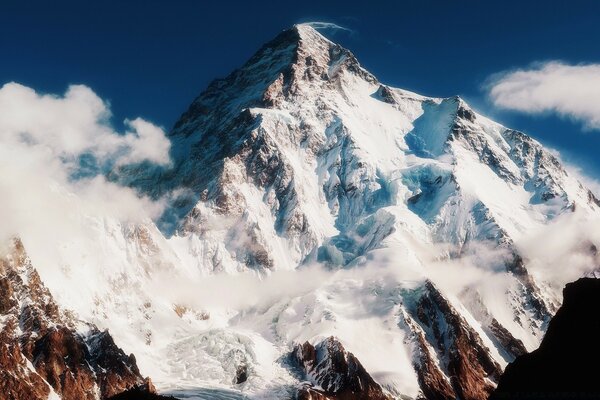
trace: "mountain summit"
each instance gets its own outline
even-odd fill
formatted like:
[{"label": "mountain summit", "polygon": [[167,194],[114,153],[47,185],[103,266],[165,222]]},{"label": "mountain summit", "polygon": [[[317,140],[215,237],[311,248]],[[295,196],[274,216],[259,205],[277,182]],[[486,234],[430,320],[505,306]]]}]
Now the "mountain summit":
[{"label": "mountain summit", "polygon": [[[373,398],[485,399],[494,388],[505,365],[537,345],[560,302],[560,282],[523,251],[522,240],[574,214],[597,218],[600,204],[593,194],[564,169],[557,157],[529,136],[501,125],[475,112],[461,97],[431,98],[385,85],[363,68],[351,52],[332,42],[307,25],[296,25],[265,45],[241,68],[214,82],[195,99],[170,132],[172,165],[166,169],[137,164],[113,172],[113,178],[169,203],[161,221],[135,225],[91,218],[90,248],[105,255],[102,264],[64,250],[62,265],[41,266],[38,271],[61,307],[74,310],[84,320],[110,330],[118,345],[135,354],[140,369],[152,377],[159,390],[178,396],[287,398],[299,395],[322,399]],[[595,243],[585,243],[582,251],[592,258]]]}]

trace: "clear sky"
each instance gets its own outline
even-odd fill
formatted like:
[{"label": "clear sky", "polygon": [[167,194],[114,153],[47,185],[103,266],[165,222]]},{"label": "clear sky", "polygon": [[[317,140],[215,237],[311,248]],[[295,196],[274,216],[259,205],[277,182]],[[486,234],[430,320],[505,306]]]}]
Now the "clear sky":
[{"label": "clear sky", "polygon": [[[416,1],[207,1],[104,1],[90,2],[3,0],[0,6],[0,84],[15,81],[40,91],[62,94],[71,83],[84,83],[111,103],[115,124],[120,124],[123,118],[140,116],[169,129],[179,116],[212,79],[226,75],[245,61],[265,42],[293,23],[312,21],[329,21],[345,27],[351,31],[329,30],[322,33],[353,51],[363,65],[385,83],[433,96],[462,95],[477,110],[511,127],[525,131],[544,143],[559,150],[567,160],[580,166],[590,175],[600,178],[600,128],[586,129],[581,122],[559,117],[551,111],[535,114],[504,110],[492,104],[485,88],[491,74],[518,68],[533,68],[531,63],[558,60],[570,65],[600,63],[600,1]],[[595,80],[588,89],[600,94],[600,80]]]}]

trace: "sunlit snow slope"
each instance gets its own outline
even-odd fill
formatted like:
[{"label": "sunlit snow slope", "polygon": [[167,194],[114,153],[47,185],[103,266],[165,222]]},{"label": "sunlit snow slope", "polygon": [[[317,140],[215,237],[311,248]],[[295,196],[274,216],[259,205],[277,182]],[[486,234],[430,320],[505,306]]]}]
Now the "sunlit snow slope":
[{"label": "sunlit snow slope", "polygon": [[288,355],[296,343],[315,343],[336,336],[390,396],[483,399],[492,390],[503,367],[517,355],[536,347],[550,317],[559,304],[561,284],[539,269],[520,244],[564,216],[574,214],[589,218],[598,214],[598,199],[563,168],[557,158],[533,139],[476,114],[460,97],[430,98],[387,86],[361,67],[353,54],[303,24],[285,31],[258,51],[243,67],[214,82],[192,104],[170,132],[173,165],[168,168],[141,166],[120,168],[112,178],[170,203],[161,221],[131,227],[113,220],[88,217],[89,237],[79,238],[59,249],[62,265],[45,263],[35,243],[24,242],[43,279],[61,305],[77,312],[80,318],[109,329],[120,347],[135,354],[142,373],[151,376],[159,389],[185,397],[210,398],[290,398],[304,379],[319,387],[318,375],[302,375]]}]

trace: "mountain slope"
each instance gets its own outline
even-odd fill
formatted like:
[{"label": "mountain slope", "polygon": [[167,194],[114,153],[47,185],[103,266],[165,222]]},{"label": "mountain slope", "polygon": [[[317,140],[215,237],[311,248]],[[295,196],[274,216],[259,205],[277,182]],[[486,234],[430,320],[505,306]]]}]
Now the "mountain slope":
[{"label": "mountain slope", "polygon": [[136,387],[142,392],[150,393],[153,387],[149,380],[144,380],[140,374],[133,355],[128,356],[116,346],[108,331],[100,331],[95,327],[76,320],[67,312],[61,311],[33,268],[20,240],[13,240],[7,255],[0,259],[0,397],[7,400],[60,398],[65,400],[104,399]]},{"label": "mountain slope", "polygon": [[278,398],[295,395],[301,381],[287,355],[301,342],[317,347],[332,335],[388,396],[483,399],[492,391],[503,367],[521,353],[536,347],[561,299],[551,275],[531,270],[531,262],[518,244],[525,238],[570,214],[598,217],[598,200],[560,164],[553,154],[527,135],[504,127],[480,115],[458,97],[430,98],[384,85],[360,66],[355,56],[306,25],[296,25],[262,47],[246,64],[225,78],[214,81],[191,105],[170,132],[172,167],[146,165],[124,166],[110,173],[112,179],[169,204],[161,220],[137,225],[87,215],[89,234],[59,248],[60,264],[45,263],[32,242],[32,254],[41,276],[61,306],[75,311],[80,318],[112,331],[119,346],[136,355],[140,367],[155,379],[160,390],[180,396]]}]

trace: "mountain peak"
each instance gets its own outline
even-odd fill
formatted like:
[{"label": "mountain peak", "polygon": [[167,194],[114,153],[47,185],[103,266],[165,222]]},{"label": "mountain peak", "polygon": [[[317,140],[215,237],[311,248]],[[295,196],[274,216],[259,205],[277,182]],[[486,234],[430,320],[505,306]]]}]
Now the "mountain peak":
[{"label": "mountain peak", "polygon": [[302,51],[316,54],[320,52],[327,53],[330,46],[335,46],[335,44],[326,38],[308,24],[296,24],[289,28],[282,31],[271,40],[264,44],[248,61],[243,68],[253,64],[256,62],[266,58],[271,58],[274,53],[285,52],[292,54],[301,49]]},{"label": "mountain peak", "polygon": [[220,120],[222,114],[228,118],[236,117],[243,109],[254,108],[272,108],[284,97],[293,96],[305,90],[311,93],[318,89],[314,85],[327,86],[338,78],[342,72],[348,72],[370,83],[378,83],[377,79],[370,73],[361,67],[358,61],[351,51],[327,39],[308,24],[298,24],[281,32],[274,38],[265,44],[240,68],[235,70],[225,78],[214,80],[203,93],[198,96],[176,124],[170,135],[175,135],[183,132],[186,137],[199,128],[193,121],[207,116],[212,109],[212,120]]},{"label": "mountain peak", "polygon": [[[118,172],[138,190],[166,204],[160,229],[151,221],[126,225],[116,217],[88,215],[88,207],[77,207],[75,217],[89,226],[79,238],[56,240],[57,256],[45,262],[40,274],[65,307],[116,333],[115,338],[139,354],[140,368],[157,371],[159,387],[224,387],[235,396],[281,398],[299,387],[310,396],[331,400],[345,398],[382,398],[381,391],[394,397],[483,400],[492,388],[502,366],[538,343],[559,298],[554,289],[556,274],[544,266],[550,255],[537,257],[521,247],[524,239],[536,239],[553,218],[574,214],[583,221],[600,218],[600,211],[588,191],[562,168],[558,159],[532,139],[475,113],[458,97],[430,98],[380,84],[348,50],[326,39],[309,25],[295,25],[264,45],[246,64],[223,79],[216,79],[193,103],[171,132],[172,165],[158,169],[135,166]],[[39,260],[49,259],[45,237],[32,237]],[[297,343],[306,343],[296,366],[287,352]],[[0,312],[10,302],[17,316],[23,303],[1,300],[5,290],[0,288]],[[233,290],[238,294],[213,303],[213,299]],[[380,395],[364,397],[356,389]],[[20,333],[9,337],[17,346]]]},{"label": "mountain peak", "polygon": [[339,67],[345,64],[348,68],[369,76],[372,81],[376,80],[373,76],[361,68],[356,58],[351,51],[328,39],[307,23],[301,23],[283,31],[272,40],[266,43],[241,69],[245,69],[256,65],[273,64],[274,56],[285,54],[290,57],[286,60],[289,65],[295,65],[301,68],[308,68],[319,67],[329,70],[328,75]]},{"label": "mountain peak", "polygon": [[316,43],[323,42],[328,43],[333,45],[334,43],[328,39],[314,28],[308,23],[302,23],[293,25],[290,29],[295,30],[298,34],[301,40],[306,43]]}]

